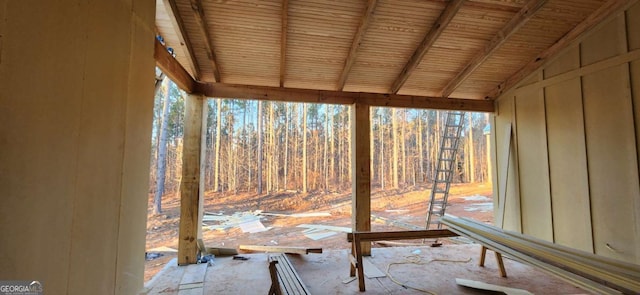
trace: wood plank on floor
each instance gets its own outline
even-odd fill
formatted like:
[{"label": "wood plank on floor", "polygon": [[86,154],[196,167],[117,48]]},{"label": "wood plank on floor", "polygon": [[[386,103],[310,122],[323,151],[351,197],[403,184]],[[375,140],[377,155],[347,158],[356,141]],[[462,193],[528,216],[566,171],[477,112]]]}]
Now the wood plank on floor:
[{"label": "wood plank on floor", "polygon": [[206,262],[201,264],[192,264],[185,267],[185,271],[180,283],[179,288],[178,295],[200,295],[204,294],[204,282],[207,269],[208,265]]},{"label": "wood plank on floor", "polygon": [[183,275],[185,270],[185,268],[177,265],[177,258],[174,258],[169,262],[167,266],[152,279],[147,287],[148,292],[142,294],[175,294],[177,291]]},{"label": "wood plank on floor", "polygon": [[379,269],[370,261],[372,257],[364,257],[363,262],[365,276],[368,278],[373,278],[386,277],[386,274]]}]

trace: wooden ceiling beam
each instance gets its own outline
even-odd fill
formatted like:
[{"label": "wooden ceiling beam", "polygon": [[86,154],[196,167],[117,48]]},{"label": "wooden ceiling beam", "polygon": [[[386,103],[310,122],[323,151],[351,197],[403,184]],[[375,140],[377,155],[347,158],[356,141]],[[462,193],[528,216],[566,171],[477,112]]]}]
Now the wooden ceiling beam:
[{"label": "wooden ceiling beam", "polygon": [[366,5],[365,12],[361,19],[356,33],[353,39],[351,47],[346,59],[342,72],[338,81],[337,90],[343,90],[345,84],[348,77],[350,71],[356,59],[358,51],[362,42],[364,36],[373,17],[374,12],[377,4],[377,0],[369,0]]},{"label": "wooden ceiling beam", "polygon": [[352,92],[273,87],[225,84],[221,83],[202,83],[195,81],[176,59],[168,53],[166,48],[156,39],[154,54],[157,66],[173,81],[183,90],[188,93],[201,94],[207,97],[253,99],[277,101],[340,104],[346,104],[361,103],[373,106],[430,109],[459,110],[485,112],[494,112],[494,107],[493,101],[485,100],[461,99],[447,99],[439,97],[416,96],[392,94]]},{"label": "wooden ceiling beam", "polygon": [[188,37],[185,33],[186,32],[182,18],[179,13],[175,0],[163,0],[163,3],[167,12],[168,16],[177,35],[181,46],[187,54],[187,59],[194,75],[196,79],[199,79],[200,73],[196,58],[195,57],[191,43]]},{"label": "wooden ceiling beam", "polygon": [[571,30],[555,43],[541,53],[502,83],[488,93],[485,98],[494,99],[512,88],[521,82],[525,78],[540,68],[552,57],[558,54],[566,48],[573,44],[573,42],[577,40],[585,33],[601,23],[610,16],[626,9],[638,1],[636,0],[631,1],[621,0],[610,0],[605,3],[599,8]]},{"label": "wooden ceiling beam", "polygon": [[283,0],[282,6],[281,19],[281,31],[280,54],[280,70],[279,83],[280,87],[284,87],[284,81],[286,73],[286,52],[287,44],[288,22],[288,0]]},{"label": "wooden ceiling beam", "polygon": [[484,112],[494,112],[494,101],[486,100],[458,99],[447,99],[439,97],[413,96],[407,95],[372,93],[304,89],[260,86],[240,85],[217,83],[198,83],[196,91],[208,97],[219,98],[231,98],[294,102],[340,104],[349,104],[360,103],[372,106],[387,107],[400,107],[405,108],[428,109],[458,110]]},{"label": "wooden ceiling beam", "polygon": [[165,75],[169,77],[172,81],[178,85],[178,87],[188,93],[194,93],[196,89],[196,82],[182,66],[167,50],[156,38],[155,42],[154,53],[154,57],[156,64],[162,71]]},{"label": "wooden ceiling beam", "polygon": [[207,28],[206,20],[204,12],[202,6],[201,0],[191,0],[191,7],[194,13],[194,17],[199,27],[201,35],[203,36],[205,47],[207,51],[208,59],[210,60],[213,71],[214,77],[215,82],[220,82],[220,75],[219,68],[214,50],[213,49],[213,44]]},{"label": "wooden ceiling beam", "polygon": [[533,17],[548,0],[529,0],[518,12],[491,40],[484,48],[469,61],[466,65],[445,87],[442,92],[442,97],[448,97],[485,61],[516,32]]},{"label": "wooden ceiling beam", "polygon": [[413,54],[396,79],[392,85],[390,92],[396,94],[404,84],[411,74],[420,63],[425,55],[445,29],[454,17],[465,1],[463,0],[451,0],[447,5]]}]

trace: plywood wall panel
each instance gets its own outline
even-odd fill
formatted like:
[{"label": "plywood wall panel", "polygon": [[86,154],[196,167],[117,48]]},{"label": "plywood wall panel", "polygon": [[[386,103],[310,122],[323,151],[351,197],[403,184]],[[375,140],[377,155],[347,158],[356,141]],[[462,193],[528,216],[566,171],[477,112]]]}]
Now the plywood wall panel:
[{"label": "plywood wall panel", "polygon": [[551,200],[549,182],[549,173],[547,149],[544,99],[540,89],[523,93],[519,93],[516,97],[518,159],[522,223],[523,234],[529,235],[553,242],[553,231],[551,209]]},{"label": "plywood wall panel", "polygon": [[544,68],[544,78],[546,79],[580,68],[580,48],[577,46],[575,46],[570,48]]},{"label": "plywood wall panel", "polygon": [[[134,167],[149,160],[149,149],[143,146],[127,149],[127,134],[148,143],[150,136],[152,98],[149,94],[153,86],[141,86],[141,96],[134,95],[139,86],[152,81],[154,73],[153,50],[153,1],[139,1],[132,7],[130,1],[103,1],[90,2],[61,1],[36,5],[20,1],[0,1],[1,20],[2,58],[0,65],[0,167],[0,195],[4,195],[0,213],[0,232],[13,238],[0,239],[0,278],[14,280],[37,279],[42,281],[47,294],[137,294],[143,278],[144,217],[149,165],[133,168],[138,172],[130,173],[124,169],[125,153]],[[122,224],[121,206],[130,206],[129,201],[137,201],[137,225]],[[131,42],[140,35],[131,33],[134,21],[144,28],[146,38],[136,47]],[[123,177],[130,177],[127,189],[123,184]],[[147,105],[146,109],[135,108],[136,103]],[[127,121],[128,116],[146,121]],[[121,282],[116,279],[123,274]],[[144,193],[135,195],[131,191]]]},{"label": "plywood wall panel", "polygon": [[[521,232],[520,202],[518,176],[517,170],[518,165],[515,145],[516,139],[514,135],[516,127],[514,118],[515,114],[514,97],[504,97],[497,102],[499,110],[499,116],[496,117],[496,126],[495,130],[496,141],[497,167],[505,167],[506,155],[509,155],[509,169],[506,171],[498,171],[498,188],[493,190],[497,196],[506,196],[504,207],[505,214],[503,219],[504,229]],[[506,129],[509,124],[511,125],[511,149],[507,151],[505,143]],[[506,191],[501,185],[506,177]],[[500,214],[498,209],[496,214]]]},{"label": "plywood wall panel", "polygon": [[622,14],[611,20],[610,20],[596,31],[590,34],[581,44],[581,65],[585,66],[626,52],[626,46],[623,46],[626,42],[625,30],[623,26],[624,21],[624,17]]},{"label": "plywood wall panel", "polygon": [[[634,105],[634,111],[636,122],[635,126],[636,136],[636,146],[640,148],[640,59],[631,63],[630,64],[630,79],[632,87],[632,93]],[[633,205],[635,208],[635,231],[636,245],[640,245],[640,198],[635,198],[635,201]],[[636,263],[640,264],[640,250],[637,250],[636,257]],[[638,156],[639,162],[640,160],[640,149],[638,149]],[[638,166],[640,167],[640,161]]]},{"label": "plywood wall panel", "polygon": [[[640,4],[636,4],[623,14],[614,15],[556,57],[536,74],[544,79],[537,83],[525,82],[521,88],[499,97],[495,129],[500,130],[515,120],[518,161],[515,172],[519,174],[519,186],[510,186],[507,190],[508,200],[521,198],[522,208],[506,207],[505,229],[523,227],[524,233],[531,233],[529,212],[537,211],[543,224],[552,221],[554,238],[556,243],[610,257],[638,263],[640,259],[640,192],[639,180],[640,134],[640,59],[622,64],[619,60],[621,56],[634,57],[626,52],[640,48]],[[542,163],[532,163],[531,158],[544,159],[545,151],[548,155],[548,173],[551,204],[549,209],[529,200],[531,184],[545,177]],[[507,155],[500,151],[500,140],[496,139],[498,168]],[[544,115],[546,119],[546,135],[543,139],[542,127],[545,123],[529,124]],[[544,91],[544,110],[540,111],[539,107],[540,91]],[[498,177],[511,176],[511,166],[509,171],[497,171]],[[512,216],[518,216],[522,211],[522,225]],[[545,140],[547,144],[546,149],[539,143]],[[597,63],[605,66],[585,67]],[[510,113],[508,106],[515,106]],[[539,190],[546,192],[544,185]],[[496,136],[502,136],[498,130]],[[551,210],[551,216],[545,215]]]},{"label": "plywood wall panel", "polygon": [[146,222],[148,197],[150,157],[143,157],[139,156],[149,153],[148,147],[151,146],[151,123],[153,119],[153,107],[154,86],[146,82],[153,78],[155,61],[148,53],[153,51],[154,38],[153,29],[147,24],[134,19],[132,30],[129,83],[126,109],[124,151],[121,194],[121,203],[119,217],[120,221],[118,233],[118,255],[116,268],[116,294],[134,294],[143,288],[144,258],[140,253],[144,253],[146,237]]},{"label": "plywood wall panel", "polygon": [[[46,2],[35,5],[21,1],[0,1],[0,169],[0,193],[2,201],[0,208],[0,232],[3,237],[0,241],[0,277],[4,280],[16,280],[30,278],[37,278],[45,282],[48,294],[66,294],[69,271],[68,265],[71,240],[67,238],[71,228],[73,207],[71,197],[75,193],[73,176],[77,170],[77,113],[81,112],[82,91],[74,83],[81,84],[82,76],[83,56],[78,49],[85,46],[82,31],[73,29],[82,25],[82,5],[76,5]],[[58,59],[55,54],[42,54],[44,48],[55,48],[57,52],[64,52]],[[46,245],[47,251],[42,251],[42,245]]]},{"label": "plywood wall panel", "polygon": [[626,11],[626,20],[627,28],[628,44],[629,50],[640,49],[640,1]]},{"label": "plywood wall panel", "polygon": [[[83,83],[83,100],[79,117],[81,126],[78,132],[79,147],[78,154],[78,173],[76,177],[72,231],[71,230],[72,245],[69,265],[74,271],[70,273],[69,288],[77,292],[90,293],[95,290],[101,290],[105,293],[114,293],[116,269],[118,222],[105,222],[119,216],[123,144],[125,133],[124,129],[129,66],[131,17],[129,11],[119,6],[104,2],[90,5],[85,15],[88,38],[85,56]],[[102,266],[98,268],[86,268],[89,262]],[[80,251],[80,249],[93,249],[93,251]],[[93,255],[94,250],[102,255]],[[77,271],[84,267],[84,272]],[[106,59],[107,54],[112,58]]]},{"label": "plywood wall panel", "polygon": [[[593,247],[588,179],[581,90],[580,78],[575,79],[549,86],[545,90],[549,161],[554,233],[556,243],[589,252],[593,252]],[[578,54],[574,57],[567,55],[567,59],[577,61]]]},{"label": "plywood wall panel", "polygon": [[594,243],[596,254],[629,261],[636,261],[638,248],[634,234],[636,223],[635,212],[632,206],[640,196],[638,177],[637,156],[632,103],[629,93],[629,86],[626,82],[627,64],[585,76],[582,81],[584,105],[587,149]]}]

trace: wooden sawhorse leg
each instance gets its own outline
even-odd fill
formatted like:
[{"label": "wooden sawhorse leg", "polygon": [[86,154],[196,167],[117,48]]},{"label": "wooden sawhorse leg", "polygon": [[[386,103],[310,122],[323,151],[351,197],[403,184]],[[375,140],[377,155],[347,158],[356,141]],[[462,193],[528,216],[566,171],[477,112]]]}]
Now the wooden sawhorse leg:
[{"label": "wooden sawhorse leg", "polygon": [[352,251],[350,257],[349,255],[350,261],[350,277],[357,276],[359,288],[360,292],[364,292],[365,290],[364,271],[363,266],[362,247],[359,235],[354,233],[352,241]]},{"label": "wooden sawhorse leg", "polygon": [[[502,277],[507,277],[507,276],[503,261],[502,256],[499,252],[494,251],[497,263],[499,268],[501,278]],[[484,265],[486,254],[487,248],[484,246],[482,246],[479,264],[479,266],[484,267]]]}]

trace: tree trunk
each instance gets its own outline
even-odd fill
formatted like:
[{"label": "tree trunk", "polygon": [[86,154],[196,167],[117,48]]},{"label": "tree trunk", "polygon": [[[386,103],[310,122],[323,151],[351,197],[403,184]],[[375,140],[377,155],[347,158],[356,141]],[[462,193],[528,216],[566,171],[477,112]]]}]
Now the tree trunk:
[{"label": "tree trunk", "polygon": [[392,168],[393,166],[392,175],[393,187],[398,189],[399,185],[399,167],[398,163],[399,159],[399,146],[397,114],[397,109],[392,107],[391,119],[392,125],[393,147],[393,153]]},{"label": "tree trunk", "polygon": [[401,158],[400,163],[402,164],[401,171],[402,172],[401,177],[401,182],[404,186],[407,182],[406,176],[408,161],[407,163],[406,133],[405,129],[406,125],[406,111],[403,109],[401,109],[402,119],[400,126],[400,130],[399,135]]},{"label": "tree trunk", "polygon": [[164,193],[165,181],[167,146],[168,113],[169,109],[170,97],[168,88],[170,83],[168,79],[164,79],[162,88],[164,93],[160,132],[158,142],[158,156],[156,161],[157,165],[156,182],[157,184],[154,199],[154,214],[161,214],[162,212],[161,200]]},{"label": "tree trunk", "polygon": [[263,103],[262,101],[258,101],[257,122],[257,139],[258,143],[257,154],[257,175],[256,179],[257,183],[257,194],[263,194],[262,180],[263,158],[263,141],[262,137],[263,137],[262,119]]},{"label": "tree trunk", "polygon": [[303,125],[302,130],[303,134],[302,155],[302,175],[303,181],[302,186],[302,190],[303,194],[308,192],[307,181],[307,176],[308,178],[307,171],[307,106],[305,103],[303,106]]},{"label": "tree trunk", "polygon": [[216,144],[215,148],[216,152],[215,151],[216,158],[215,156],[214,171],[214,186],[213,188],[217,193],[220,189],[219,183],[220,175],[220,158],[221,152],[220,154],[221,144],[221,120],[222,100],[217,98],[216,122]]},{"label": "tree trunk", "polygon": [[329,191],[329,170],[328,153],[329,121],[329,111],[330,105],[325,105],[326,110],[325,111],[325,119],[324,142],[324,146],[323,151],[324,155],[323,159],[324,165],[323,163],[324,177],[324,189],[325,193]]},{"label": "tree trunk", "polygon": [[419,170],[419,176],[418,178],[420,183],[424,183],[424,158],[423,139],[423,135],[422,118],[423,112],[422,110],[418,110],[418,114],[417,118],[418,120],[417,141],[418,148]]},{"label": "tree trunk", "polygon": [[473,126],[473,118],[472,113],[468,113],[469,117],[469,156],[468,158],[470,170],[469,168],[469,182],[474,184],[475,180],[475,162],[474,147]]},{"label": "tree trunk", "polygon": [[288,168],[289,162],[288,164],[289,152],[289,130],[290,114],[289,110],[291,105],[290,103],[286,103],[285,108],[285,144],[284,149],[285,147],[284,154],[284,182],[283,184],[285,192],[288,188]]},{"label": "tree trunk", "polygon": [[[349,134],[344,135],[347,139],[346,150],[347,148],[347,157],[346,164],[348,171],[347,176],[351,184],[354,180],[355,181],[352,177],[352,171],[353,167],[351,164],[351,160],[353,157],[353,152],[354,152],[351,147],[352,143],[352,136]],[[352,114],[351,108],[356,106],[351,105],[353,106],[342,106],[345,111],[347,115],[345,124],[342,126],[345,126],[345,128],[351,128],[346,126],[351,126]]]},{"label": "tree trunk", "polygon": [[227,117],[227,179],[227,191],[231,192],[235,190],[235,169],[233,168],[234,160],[234,152],[233,154],[234,146],[234,112],[234,100],[228,100],[229,107]]},{"label": "tree trunk", "polygon": [[385,148],[384,139],[385,141],[384,132],[384,127],[382,118],[382,114],[379,114],[379,132],[380,154],[380,162],[379,160],[380,169],[379,176],[381,185],[381,189],[385,189]]},{"label": "tree trunk", "polygon": [[[335,162],[336,164],[336,160],[335,141],[334,137],[335,132],[334,123],[334,113],[335,113],[333,108],[331,108],[330,121],[330,127],[331,129],[329,141],[330,145],[330,177],[335,186],[336,175],[335,174],[336,167]],[[337,189],[340,190],[340,184],[338,184]]]}]

